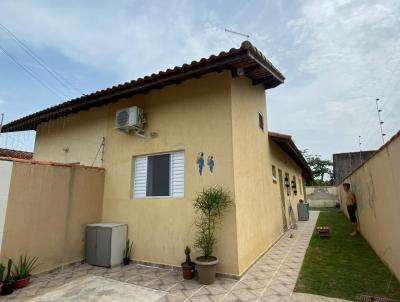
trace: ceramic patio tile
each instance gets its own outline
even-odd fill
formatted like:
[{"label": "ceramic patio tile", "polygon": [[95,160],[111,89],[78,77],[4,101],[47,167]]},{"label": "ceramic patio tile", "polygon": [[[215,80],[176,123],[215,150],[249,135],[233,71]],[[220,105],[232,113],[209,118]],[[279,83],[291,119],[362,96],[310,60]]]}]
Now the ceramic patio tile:
[{"label": "ceramic patio tile", "polygon": [[146,287],[153,288],[153,289],[166,291],[174,286],[179,282],[174,280],[169,279],[165,279],[157,278],[146,285]]},{"label": "ceramic patio tile", "polygon": [[138,275],[131,277],[124,281],[124,282],[133,284],[141,286],[145,286],[150,283],[150,282],[155,280],[155,278],[144,275]]},{"label": "ceramic patio tile", "polygon": [[183,279],[182,272],[180,271],[172,270],[167,273],[163,275],[162,275],[161,279],[169,279],[179,281],[183,281]]},{"label": "ceramic patio tile", "polygon": [[241,281],[234,286],[233,290],[240,289],[250,289],[254,290],[259,289],[265,289],[269,282],[269,279],[262,280],[252,279],[245,279]]},{"label": "ceramic patio tile", "polygon": [[226,295],[223,297],[222,301],[255,301],[259,298],[263,291],[263,289],[254,289],[238,288],[240,289],[235,288]]},{"label": "ceramic patio tile", "polygon": [[206,292],[201,289],[201,290],[197,292],[189,298],[189,301],[196,302],[209,302],[207,301],[214,302],[221,301],[221,300],[225,295],[225,293],[212,295],[212,294]]},{"label": "ceramic patio tile", "polygon": [[186,297],[176,296],[169,294],[168,294],[164,296],[158,301],[161,302],[182,302],[186,300],[187,299]]},{"label": "ceramic patio tile", "polygon": [[201,288],[203,287],[202,285],[197,282],[199,281],[193,280],[185,280],[178,283],[174,286],[172,288],[168,289],[168,291],[171,295],[178,296],[189,297]]}]

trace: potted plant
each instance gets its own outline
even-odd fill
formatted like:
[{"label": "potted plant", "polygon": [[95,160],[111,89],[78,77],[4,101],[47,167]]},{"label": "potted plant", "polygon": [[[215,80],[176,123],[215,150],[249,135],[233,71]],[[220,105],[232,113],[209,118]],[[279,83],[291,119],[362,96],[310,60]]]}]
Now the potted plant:
[{"label": "potted plant", "polygon": [[210,284],[214,282],[216,274],[216,266],[218,263],[218,259],[214,256],[212,256],[216,240],[215,235],[216,227],[220,222],[224,212],[232,203],[232,200],[228,191],[221,187],[210,187],[203,190],[194,200],[194,208],[199,215],[195,222],[198,232],[195,242],[196,247],[202,250],[203,255],[195,259],[195,262],[198,274],[199,282],[203,284]]},{"label": "potted plant", "polygon": [[30,257],[25,254],[24,256],[20,256],[19,261],[17,264],[13,263],[14,270],[13,274],[13,278],[15,281],[15,288],[17,289],[22,288],[28,285],[30,281],[31,273],[38,265],[37,262],[38,258],[36,257]]},{"label": "potted plant", "polygon": [[130,242],[129,238],[126,242],[126,246],[124,251],[123,264],[126,265],[130,264],[131,258],[130,259],[132,250],[133,242]]},{"label": "potted plant", "polygon": [[184,279],[193,279],[194,277],[195,269],[195,265],[191,260],[190,253],[191,255],[191,250],[189,246],[186,246],[185,250],[184,250],[186,257],[186,258],[185,262],[181,263],[183,276]]},{"label": "potted plant", "polygon": [[1,262],[0,265],[0,291],[1,293],[1,289],[3,285],[3,279],[5,267],[4,266]]},{"label": "potted plant", "polygon": [[[13,292],[15,284],[15,282],[11,277],[11,270],[13,262],[10,258],[8,261],[6,278],[4,279],[2,288],[1,289],[1,294],[4,295],[9,295]],[[4,266],[3,267],[4,269]],[[4,270],[3,271],[4,273]]]}]

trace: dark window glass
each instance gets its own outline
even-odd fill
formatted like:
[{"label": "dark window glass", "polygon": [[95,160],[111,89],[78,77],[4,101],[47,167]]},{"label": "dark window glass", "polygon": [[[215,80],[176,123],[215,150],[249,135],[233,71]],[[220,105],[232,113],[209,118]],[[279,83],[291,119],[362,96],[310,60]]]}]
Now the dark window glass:
[{"label": "dark window glass", "polygon": [[263,116],[260,112],[259,114],[258,112],[259,124],[260,129],[264,130],[264,125]]},{"label": "dark window glass", "polygon": [[170,168],[171,154],[163,154],[161,155],[148,156],[147,179],[146,196],[170,196]]}]

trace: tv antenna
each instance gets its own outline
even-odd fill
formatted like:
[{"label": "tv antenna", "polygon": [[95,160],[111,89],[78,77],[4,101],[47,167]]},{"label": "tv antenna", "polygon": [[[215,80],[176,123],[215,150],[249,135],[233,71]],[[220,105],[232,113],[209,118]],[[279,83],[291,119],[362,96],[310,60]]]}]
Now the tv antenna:
[{"label": "tv antenna", "polygon": [[231,34],[242,37],[246,38],[246,41],[248,41],[250,37],[250,35],[242,33],[232,30],[225,28],[225,31],[229,39],[235,44],[238,42],[233,41],[233,39],[228,35]]},{"label": "tv antenna", "polygon": [[226,28],[225,31],[227,33],[233,34],[238,36],[245,37],[247,41],[250,37],[250,35],[243,33],[231,30]]},{"label": "tv antenna", "polygon": [[376,98],[376,106],[379,122],[380,130],[382,138],[383,145],[384,143],[385,145],[385,141],[384,136],[387,135],[383,132],[383,128],[382,126],[384,123],[381,118],[381,113],[382,111],[379,107],[378,102],[381,100],[378,98]]}]

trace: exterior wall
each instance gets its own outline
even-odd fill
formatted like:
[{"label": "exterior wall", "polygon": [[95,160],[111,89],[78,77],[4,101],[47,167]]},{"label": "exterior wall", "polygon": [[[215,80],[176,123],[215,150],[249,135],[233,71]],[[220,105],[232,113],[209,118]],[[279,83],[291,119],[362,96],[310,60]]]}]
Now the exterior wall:
[{"label": "exterior wall", "polygon": [[[127,223],[129,236],[134,246],[133,259],[143,261],[178,266],[184,259],[183,249],[186,245],[193,246],[195,234],[194,221],[195,215],[192,204],[195,195],[207,186],[222,185],[231,191],[235,204],[226,214],[217,235],[217,244],[214,253],[219,259],[218,272],[234,275],[239,275],[276,241],[283,232],[280,196],[274,191],[277,186],[272,184],[271,163],[266,115],[265,92],[263,86],[252,86],[250,81],[245,78],[232,78],[229,72],[207,74],[199,79],[190,80],[158,90],[151,91],[148,95],[137,95],[106,106],[75,114],[65,118],[63,122],[51,122],[46,125],[39,127],[35,149],[35,159],[75,162],[91,165],[96,155],[101,139],[105,136],[105,145],[103,165],[106,171],[105,176],[102,221]],[[135,156],[183,150],[185,155],[185,198],[132,198],[133,177],[132,169]],[[157,133],[156,138],[145,139],[116,130],[114,126],[116,110],[130,106],[138,106],[144,109],[147,121],[145,128],[146,133]],[[205,167],[201,177],[195,161],[198,151],[215,157],[215,166],[213,174]],[[279,150],[275,150],[275,158],[285,170],[300,177],[300,170],[292,167],[294,163]],[[258,112],[263,113],[265,130],[261,131],[258,126]],[[69,146],[67,161],[63,149]],[[200,252],[193,249],[195,258]],[[298,208],[292,203],[296,213]]]},{"label": "exterior wall", "polygon": [[308,186],[307,188],[306,186],[306,191],[307,195],[306,196],[308,204],[309,202],[310,207],[335,207],[338,202],[338,196],[337,187],[329,186]]},{"label": "exterior wall", "polygon": [[75,114],[45,123],[39,125],[36,134],[33,160],[49,160],[60,163],[79,163],[83,165],[94,166],[98,167],[102,166],[101,155],[99,149],[102,142],[102,138],[106,136],[107,130],[107,121],[108,110],[104,107],[91,109],[90,112],[82,112],[79,114]]},{"label": "exterior wall", "polygon": [[14,162],[13,167],[1,251],[1,260],[9,258],[15,259],[25,253],[32,256],[37,256],[41,264],[37,271],[45,271],[64,264],[84,259],[84,233],[86,224],[97,222],[101,219],[101,208],[103,192],[104,170],[79,167],[70,167]]},{"label": "exterior wall", "polygon": [[[3,235],[6,216],[7,206],[10,187],[12,171],[12,162],[8,161],[4,161],[0,160],[0,176],[1,174],[0,181],[0,244],[2,241]],[[0,254],[1,252],[1,243],[0,245]]]},{"label": "exterior wall", "polygon": [[[276,168],[277,178],[277,182],[273,186],[273,199],[279,201],[279,211],[280,225],[283,225],[281,210],[281,202],[280,187],[278,172],[281,169],[284,179],[285,173],[289,173],[289,180],[291,181],[294,175],[296,177],[297,187],[297,194],[295,195],[291,188],[289,191],[291,195],[287,195],[287,190],[288,189],[284,188],[285,205],[285,212],[289,226],[289,201],[292,206],[295,216],[296,220],[298,220],[298,216],[297,205],[300,199],[305,200],[304,184],[304,180],[302,176],[302,170],[298,166],[287,154],[283,153],[280,149],[274,142],[270,142],[271,165],[274,165]],[[270,179],[272,184],[272,166],[271,169],[271,175]],[[299,178],[302,184],[301,189],[299,186]]]},{"label": "exterior wall", "polygon": [[[275,220],[275,215],[277,203],[270,198],[271,185],[270,181],[271,177],[269,170],[262,167],[270,167],[270,159],[268,155],[268,136],[265,92],[262,85],[252,86],[251,81],[245,78],[238,77],[232,79],[231,91],[232,97],[232,122],[233,152],[236,210],[238,246],[239,273],[245,271],[271,244],[282,232]],[[262,113],[264,120],[264,132],[258,127],[258,112]]]},{"label": "exterior wall", "polygon": [[[193,246],[195,231],[193,224],[195,215],[192,205],[195,195],[208,185],[221,185],[229,189],[234,196],[231,113],[230,94],[230,72],[221,72],[206,75],[197,80],[190,80],[158,90],[151,91],[148,95],[139,95],[99,108],[66,117],[63,123],[55,121],[39,128],[35,150],[35,158],[50,160],[62,160],[65,155],[62,149],[69,145],[69,161],[77,161],[90,165],[94,158],[103,135],[106,139],[104,157],[104,166],[106,170],[102,221],[128,223],[129,227],[129,237],[133,242],[134,250],[133,259],[169,265],[179,265],[184,259],[184,247],[188,245]],[[152,198],[136,199],[132,197],[132,166],[135,156],[173,151],[184,150],[185,156],[185,198]],[[238,275],[235,207],[232,207],[228,212],[218,233],[215,255],[220,259],[219,272]],[[143,108],[148,122],[145,129],[147,133],[157,132],[157,138],[145,139],[116,130],[114,126],[115,114],[118,109],[136,105]],[[196,160],[197,153],[203,151],[206,157],[213,154],[215,161],[215,168],[212,176],[205,165],[203,176],[199,176]],[[194,256],[198,255],[198,251],[194,251]]]},{"label": "exterior wall", "polygon": [[334,176],[335,184],[338,185],[343,182],[344,178],[348,176],[349,174],[372,156],[376,150],[370,150],[372,151],[353,152],[333,154],[333,172]]},{"label": "exterior wall", "polygon": [[[388,266],[394,273],[399,281],[400,279],[400,237],[397,232],[400,228],[400,204],[399,200],[400,192],[400,136],[398,135],[394,139],[349,176],[343,181],[351,184],[351,189],[356,195],[358,206],[359,227],[362,234],[370,244],[377,254]],[[341,186],[338,187],[342,208],[347,215],[345,195]]]},{"label": "exterior wall", "polygon": [[[243,78],[233,78],[231,87],[232,95],[232,122],[234,173],[238,245],[239,273],[243,273],[249,266],[277,240],[283,232],[283,227],[279,187],[272,182],[272,164],[290,173],[291,177],[294,173],[297,179],[301,178],[301,171],[293,161],[275,146],[270,146],[268,135],[265,91],[262,85],[253,86],[250,80]],[[259,128],[258,117],[259,111],[264,116],[264,131]],[[292,203],[297,218],[297,207],[293,199]]]}]

